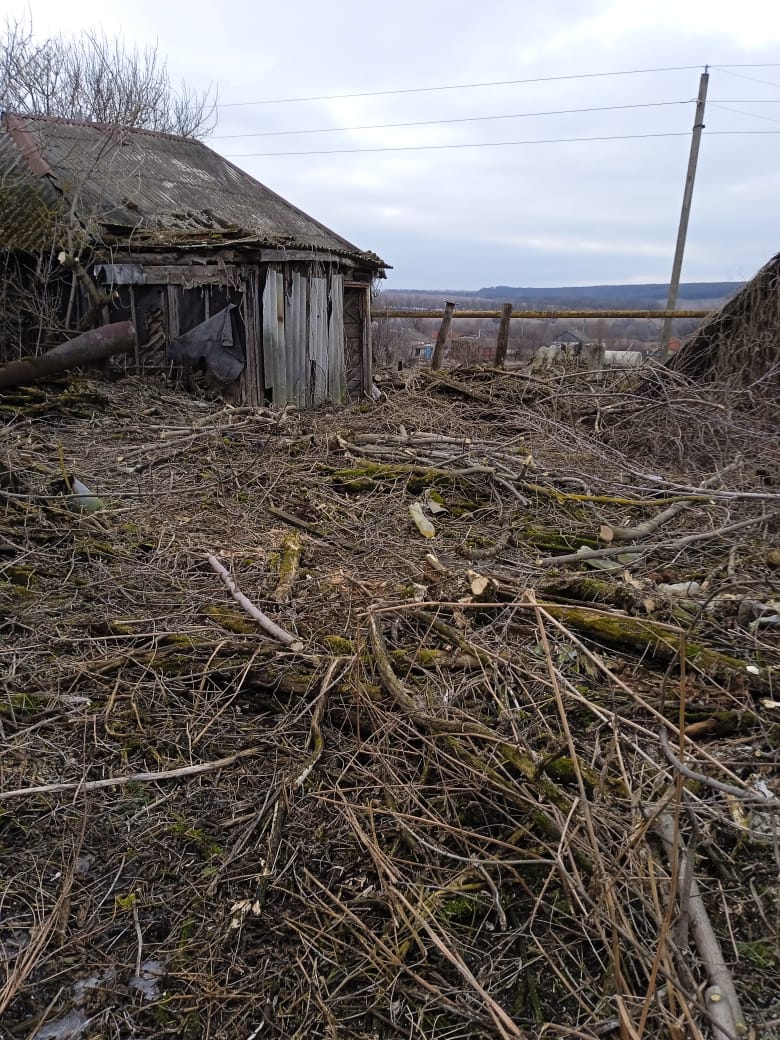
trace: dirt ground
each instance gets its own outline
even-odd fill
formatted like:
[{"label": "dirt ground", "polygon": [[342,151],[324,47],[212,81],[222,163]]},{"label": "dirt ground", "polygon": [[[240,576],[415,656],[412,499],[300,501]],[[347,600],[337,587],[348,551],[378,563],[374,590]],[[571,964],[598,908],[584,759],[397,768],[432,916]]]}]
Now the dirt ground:
[{"label": "dirt ground", "polygon": [[468,370],[380,379],[381,400],[313,413],[229,408],[152,382],[70,379],[0,397],[0,1037],[4,1040],[86,1038],[462,1038],[779,1036],[780,706],[780,446],[775,414],[643,373],[588,377],[574,370],[545,376]]}]

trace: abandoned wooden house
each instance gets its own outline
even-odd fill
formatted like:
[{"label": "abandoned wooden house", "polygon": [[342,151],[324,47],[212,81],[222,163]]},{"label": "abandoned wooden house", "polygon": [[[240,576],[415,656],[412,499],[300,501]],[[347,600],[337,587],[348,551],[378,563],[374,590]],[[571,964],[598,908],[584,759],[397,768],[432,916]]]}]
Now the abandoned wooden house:
[{"label": "abandoned wooden house", "polygon": [[139,344],[127,363],[141,373],[180,364],[184,370],[206,370],[210,380],[243,404],[314,406],[367,392],[371,385],[370,303],[372,282],[388,267],[375,253],[363,251],[300,210],[199,141],[154,132],[55,118],[3,113],[0,130],[0,339],[5,345],[5,359],[42,348],[92,324],[132,320]]}]

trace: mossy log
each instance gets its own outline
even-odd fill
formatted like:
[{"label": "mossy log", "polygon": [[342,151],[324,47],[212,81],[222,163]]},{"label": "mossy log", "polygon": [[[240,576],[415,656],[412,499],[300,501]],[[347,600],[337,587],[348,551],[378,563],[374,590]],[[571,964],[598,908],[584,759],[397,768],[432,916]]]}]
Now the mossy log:
[{"label": "mossy log", "polygon": [[[251,639],[205,638],[186,633],[169,633],[159,636],[155,646],[141,648],[129,647],[121,653],[113,653],[92,659],[88,665],[92,676],[117,674],[125,669],[141,668],[157,671],[166,676],[184,679],[194,676],[200,679],[204,668],[208,663],[210,682],[231,684],[238,673],[244,674],[243,690],[251,686],[289,695],[302,695],[310,691],[320,672],[318,658],[292,662],[288,655],[280,656],[279,646],[269,640],[265,647],[259,640],[263,637],[255,630]],[[114,620],[108,627],[112,633],[126,636],[136,634],[129,625]]]},{"label": "mossy log", "polygon": [[203,613],[212,620],[216,622],[223,628],[232,633],[243,635],[257,635],[257,627],[246,614],[221,605],[210,604],[203,607]]},{"label": "mossy log", "polygon": [[[665,664],[681,655],[681,632],[660,623],[587,607],[545,602],[539,604],[547,613],[564,625],[600,643],[613,647],[641,652],[644,661],[655,661]],[[772,682],[771,669],[757,669],[757,673],[749,670],[746,662],[709,648],[692,639],[685,639],[685,654],[687,662],[712,678],[732,686],[752,689],[761,692],[768,692]]]},{"label": "mossy log", "polygon": [[578,573],[545,580],[537,586],[536,592],[540,597],[569,604],[574,600],[589,603],[610,605],[623,609],[636,609],[639,604],[638,591],[625,583],[606,580],[593,574]]},{"label": "mossy log", "polygon": [[361,492],[371,490],[388,483],[404,482],[406,489],[410,492],[416,494],[433,487],[452,489],[460,489],[470,476],[491,474],[487,467],[474,469],[461,473],[454,471],[430,467],[393,463],[382,463],[360,458],[352,467],[340,468],[319,464],[315,467],[317,471],[328,474],[334,486],[344,491]]},{"label": "mossy log", "polygon": [[66,389],[59,393],[56,388],[45,394],[31,395],[32,386],[0,395],[0,417],[14,418],[21,413],[26,418],[56,417],[93,419],[96,409],[104,409],[107,403],[105,398],[97,393]]},{"label": "mossy log", "polygon": [[712,500],[709,496],[698,494],[677,495],[672,497],[644,498],[638,498],[566,492],[554,487],[524,482],[523,489],[553,499],[560,505],[568,503],[586,503],[611,504],[626,507],[658,508],[664,506],[684,506],[692,502],[708,502]]},{"label": "mossy log", "polygon": [[[704,738],[725,737],[752,732],[761,727],[761,720],[754,712],[743,709],[737,710],[685,705],[685,735],[693,739]],[[679,715],[679,706],[670,703],[665,712],[670,721],[676,722]]]},{"label": "mossy log", "polygon": [[274,603],[283,604],[289,601],[299,571],[302,552],[302,539],[299,530],[294,530],[287,533],[282,542],[278,574],[278,584],[273,594]]},{"label": "mossy log", "polygon": [[515,544],[526,544],[550,552],[569,553],[576,550],[583,545],[593,548],[597,548],[599,544],[595,538],[577,533],[569,534],[553,529],[533,524],[520,522],[514,525],[512,539]]}]

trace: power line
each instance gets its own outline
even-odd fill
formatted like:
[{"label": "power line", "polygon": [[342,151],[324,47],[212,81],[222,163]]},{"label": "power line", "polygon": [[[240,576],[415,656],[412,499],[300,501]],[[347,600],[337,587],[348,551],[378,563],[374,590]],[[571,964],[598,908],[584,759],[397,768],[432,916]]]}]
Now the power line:
[{"label": "power line", "polygon": [[[734,68],[753,67],[753,66],[711,66],[725,72],[729,75],[745,80],[775,87],[780,88],[780,83],[731,71],[730,70]],[[777,67],[773,65],[771,66],[754,66],[756,67]]]},{"label": "power line", "polygon": [[434,86],[358,92],[328,95],[253,100],[219,104],[219,108],[252,106],[257,105],[285,104],[367,97],[407,94],[501,86],[564,81],[627,75],[676,71],[688,71],[698,69],[701,65],[672,67],[561,75],[498,81],[450,84]]},{"label": "power line", "polygon": [[[225,158],[240,159],[255,157],[331,155],[367,153],[424,151],[437,150],[500,147],[545,144],[595,142],[658,138],[689,137],[689,130],[678,132],[665,132],[565,138],[555,138],[490,142],[458,143],[426,145],[369,147],[361,148],[252,153],[225,153]],[[744,135],[761,135],[780,134],[780,131],[766,130],[723,130],[719,131],[706,131],[707,136]]]},{"label": "power line", "polygon": [[[217,108],[241,107],[261,105],[304,103],[308,102],[432,92],[441,91],[565,81],[601,78],[619,76],[698,70],[702,65],[662,67],[539,77],[497,81],[450,84],[434,86],[358,92],[304,97],[292,97],[218,103]],[[733,64],[713,66],[723,70],[738,68],[780,68],[780,62],[774,63]]]},{"label": "power line", "polygon": [[[270,131],[262,131],[225,135],[211,135],[208,139],[212,141],[222,140],[315,134],[415,127],[513,119],[617,111],[669,106],[695,104],[694,98],[680,100],[579,108],[451,118],[395,123],[359,125],[354,126]],[[780,99],[743,99],[725,100],[717,103],[723,105],[732,103],[749,104],[767,104],[780,103]]]},{"label": "power line", "polygon": [[722,102],[710,102],[711,106],[729,112],[745,116],[775,123],[780,123],[780,119],[754,112],[747,112],[740,109],[734,108],[729,105]]},{"label": "power line", "polygon": [[213,135],[210,140],[235,139],[261,137],[298,135],[412,127],[475,122],[508,119],[588,113],[691,104],[693,99],[684,100],[568,109],[452,118],[407,122],[364,125],[345,127],[254,132],[230,135]]}]

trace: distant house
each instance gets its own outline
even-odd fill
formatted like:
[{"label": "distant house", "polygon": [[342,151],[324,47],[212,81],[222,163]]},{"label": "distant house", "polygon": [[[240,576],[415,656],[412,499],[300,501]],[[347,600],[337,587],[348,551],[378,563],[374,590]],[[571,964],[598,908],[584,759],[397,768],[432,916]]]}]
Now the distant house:
[{"label": "distant house", "polygon": [[578,357],[585,343],[584,338],[569,330],[564,330],[548,345],[554,350],[557,348],[568,356],[573,357]]},{"label": "distant house", "polygon": [[27,311],[14,322],[0,306],[1,339],[21,354],[89,324],[133,320],[139,342],[134,364],[140,372],[179,365],[203,370],[242,403],[311,406],[371,390],[370,285],[388,266],[375,254],[362,250],[300,210],[199,141],[153,132],[58,118],[4,114],[0,120],[0,276],[4,275],[5,299],[36,299],[40,318],[32,329]]}]

